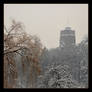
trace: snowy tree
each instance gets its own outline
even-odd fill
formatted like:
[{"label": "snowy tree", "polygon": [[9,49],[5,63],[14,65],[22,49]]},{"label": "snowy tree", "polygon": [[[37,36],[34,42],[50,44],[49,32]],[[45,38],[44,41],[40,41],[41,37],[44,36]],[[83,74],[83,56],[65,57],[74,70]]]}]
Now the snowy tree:
[{"label": "snowy tree", "polygon": [[4,87],[7,88],[26,87],[24,88],[30,87],[34,87],[36,82],[35,82],[38,75],[40,74],[41,70],[40,64],[39,60],[42,52],[43,50],[43,48],[39,38],[36,36],[28,35],[24,30],[24,26],[19,22],[17,22],[13,20],[12,23],[12,24],[8,30],[5,26],[4,35]]},{"label": "snowy tree", "polygon": [[85,87],[88,87],[88,37],[85,37],[81,42],[78,47],[80,56],[81,56],[80,67],[80,83],[85,85]]},{"label": "snowy tree", "polygon": [[48,72],[47,71],[45,75],[41,77],[41,81],[42,80],[38,85],[38,88],[80,88],[83,86],[79,85],[79,83],[72,78],[72,75],[70,69],[68,65],[59,65],[56,67],[51,68]]}]

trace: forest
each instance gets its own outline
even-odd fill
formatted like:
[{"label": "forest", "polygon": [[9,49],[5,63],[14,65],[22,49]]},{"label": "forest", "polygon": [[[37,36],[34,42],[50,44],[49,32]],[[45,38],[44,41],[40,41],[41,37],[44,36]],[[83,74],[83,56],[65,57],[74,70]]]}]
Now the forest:
[{"label": "forest", "polygon": [[73,47],[67,48],[66,47],[60,48],[61,47],[53,48],[48,50],[47,47],[43,46],[43,45],[40,38],[35,35],[29,34],[27,34],[23,23],[12,20],[12,22],[9,28],[8,29],[6,25],[4,25],[4,67],[4,88],[88,88],[88,36],[84,37],[84,39],[78,44]]}]

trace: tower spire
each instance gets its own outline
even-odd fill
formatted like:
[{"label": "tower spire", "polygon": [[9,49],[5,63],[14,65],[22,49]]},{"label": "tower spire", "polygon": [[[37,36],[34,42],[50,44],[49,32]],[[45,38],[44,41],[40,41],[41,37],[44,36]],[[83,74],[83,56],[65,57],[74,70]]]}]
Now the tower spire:
[{"label": "tower spire", "polygon": [[68,16],[67,19],[67,27],[69,27],[70,22]]}]

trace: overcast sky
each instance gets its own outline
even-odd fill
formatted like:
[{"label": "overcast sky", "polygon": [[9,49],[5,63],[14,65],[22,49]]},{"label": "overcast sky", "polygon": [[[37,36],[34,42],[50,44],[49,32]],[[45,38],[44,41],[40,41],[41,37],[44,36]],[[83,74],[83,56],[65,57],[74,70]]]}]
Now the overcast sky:
[{"label": "overcast sky", "polygon": [[78,43],[82,40],[85,35],[88,35],[88,4],[4,4],[4,24],[8,27],[10,24],[12,19],[16,19],[14,20],[18,21],[23,22],[26,28],[26,32],[32,35],[37,35],[41,40],[42,44],[48,48],[48,49],[57,47],[59,46],[60,32],[62,30],[66,28],[64,27],[70,26],[74,31],[75,29],[76,35],[76,43]]}]

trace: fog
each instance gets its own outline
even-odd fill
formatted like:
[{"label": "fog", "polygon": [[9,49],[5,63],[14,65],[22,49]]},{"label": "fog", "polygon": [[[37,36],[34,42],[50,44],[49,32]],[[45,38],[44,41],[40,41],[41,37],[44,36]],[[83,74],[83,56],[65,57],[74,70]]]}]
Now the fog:
[{"label": "fog", "polygon": [[32,35],[37,35],[41,40],[42,44],[48,48],[48,49],[57,47],[59,46],[59,42],[60,32],[61,30],[66,29],[64,28],[68,26],[71,27],[74,31],[75,29],[76,37],[76,43],[78,43],[82,40],[85,35],[88,35],[88,4],[4,4],[4,23],[8,29],[9,25],[10,26],[12,18],[13,19],[17,20],[15,21],[19,21],[23,23],[24,23],[26,32]]}]

